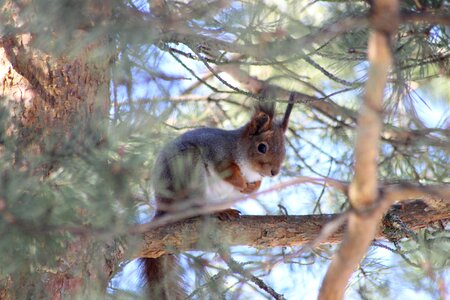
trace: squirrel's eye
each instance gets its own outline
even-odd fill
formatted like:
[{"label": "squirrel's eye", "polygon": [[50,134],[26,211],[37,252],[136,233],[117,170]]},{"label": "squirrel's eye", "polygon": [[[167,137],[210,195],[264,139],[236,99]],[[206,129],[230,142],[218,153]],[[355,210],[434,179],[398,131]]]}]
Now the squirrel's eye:
[{"label": "squirrel's eye", "polygon": [[263,143],[260,143],[257,148],[258,152],[262,153],[262,154],[266,153],[267,149],[267,145]]}]

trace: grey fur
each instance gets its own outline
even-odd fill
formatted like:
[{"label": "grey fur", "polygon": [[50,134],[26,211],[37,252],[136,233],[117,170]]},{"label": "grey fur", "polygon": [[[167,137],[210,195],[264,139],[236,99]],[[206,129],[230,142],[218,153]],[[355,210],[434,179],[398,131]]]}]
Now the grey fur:
[{"label": "grey fur", "polygon": [[[238,142],[243,132],[244,127],[236,130],[226,130],[214,128],[199,128],[185,133],[169,143],[164,147],[157,158],[153,172],[154,179],[153,184],[157,198],[168,199],[175,199],[200,198],[204,195],[206,178],[214,169],[216,162],[242,159],[244,154],[240,151]],[[178,205],[181,203],[173,203]]]}]

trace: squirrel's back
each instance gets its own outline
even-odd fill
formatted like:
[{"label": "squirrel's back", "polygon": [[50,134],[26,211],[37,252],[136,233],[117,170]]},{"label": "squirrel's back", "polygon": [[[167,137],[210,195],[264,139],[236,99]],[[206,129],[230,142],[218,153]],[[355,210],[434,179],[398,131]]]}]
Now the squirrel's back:
[{"label": "squirrel's back", "polygon": [[186,132],[167,144],[160,153],[155,163],[153,173],[153,184],[157,198],[164,199],[173,199],[174,204],[180,207],[173,207],[174,210],[183,209],[192,206],[188,203],[188,199],[221,201],[226,197],[230,197],[239,195],[232,185],[222,180],[223,174],[217,174],[217,162],[235,162],[240,159],[239,146],[239,141],[241,133],[241,129],[233,130],[225,130],[214,128],[200,128]]},{"label": "squirrel's back", "polygon": [[186,149],[194,147],[200,151],[202,158],[205,162],[214,162],[221,161],[225,159],[230,159],[230,156],[234,156],[238,155],[237,150],[238,144],[242,129],[230,130],[226,130],[215,128],[202,127],[186,132],[167,144],[159,155],[165,158],[169,158],[174,155],[184,152]]}]

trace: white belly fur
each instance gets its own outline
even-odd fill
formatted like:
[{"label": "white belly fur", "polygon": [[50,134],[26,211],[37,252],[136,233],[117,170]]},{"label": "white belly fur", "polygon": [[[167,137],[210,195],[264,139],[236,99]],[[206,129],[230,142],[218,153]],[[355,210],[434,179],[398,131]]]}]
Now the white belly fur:
[{"label": "white belly fur", "polygon": [[[205,199],[210,203],[215,203],[223,201],[224,199],[243,196],[234,186],[229,183],[225,181],[214,171],[210,170],[209,175],[207,178],[205,193]],[[261,180],[262,176],[258,173],[252,170],[248,164],[241,162],[237,162],[240,168],[243,175],[247,182],[253,182]]]},{"label": "white belly fur", "polygon": [[234,186],[229,183],[225,181],[214,171],[210,171],[210,173],[207,179],[205,193],[205,199],[210,203],[217,203],[222,201],[228,198],[238,197],[242,195]]},{"label": "white belly fur", "polygon": [[246,177],[247,182],[254,182],[259,181],[261,180],[263,176],[262,176],[257,172],[253,170],[247,162],[243,161],[240,161],[237,163],[244,177],[245,179]]}]

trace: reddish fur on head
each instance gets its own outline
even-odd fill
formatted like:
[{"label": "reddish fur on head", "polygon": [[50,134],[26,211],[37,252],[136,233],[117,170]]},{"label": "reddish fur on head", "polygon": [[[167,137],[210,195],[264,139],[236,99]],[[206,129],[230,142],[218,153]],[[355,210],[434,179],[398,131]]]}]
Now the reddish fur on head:
[{"label": "reddish fur on head", "polygon": [[255,111],[250,121],[246,126],[241,137],[241,148],[246,156],[247,160],[254,171],[258,172],[262,176],[274,176],[278,174],[285,156],[284,134],[287,128],[289,117],[292,107],[293,96],[291,96],[289,105],[282,121],[277,121],[274,116],[275,106],[273,102],[269,103],[264,102],[257,106]]}]

